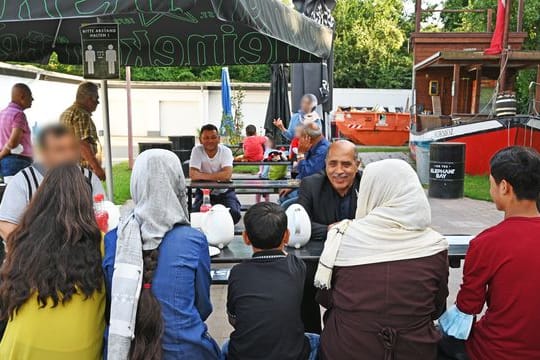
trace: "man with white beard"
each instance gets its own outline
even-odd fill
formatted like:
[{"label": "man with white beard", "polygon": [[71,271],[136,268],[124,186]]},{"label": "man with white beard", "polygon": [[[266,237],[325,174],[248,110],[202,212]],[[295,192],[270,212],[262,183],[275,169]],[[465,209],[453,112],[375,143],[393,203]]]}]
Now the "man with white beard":
[{"label": "man with white beard", "polygon": [[[325,241],[328,230],[330,226],[342,220],[355,218],[357,203],[357,197],[361,176],[359,169],[359,162],[356,156],[356,148],[354,144],[345,140],[340,140],[330,145],[325,162],[325,171],[303,178],[299,190],[298,204],[302,205],[310,216],[312,228],[311,241]],[[306,332],[321,333],[320,309],[315,300],[316,289],[313,285],[317,262],[305,261],[307,267],[303,301],[302,302],[302,317]]]}]

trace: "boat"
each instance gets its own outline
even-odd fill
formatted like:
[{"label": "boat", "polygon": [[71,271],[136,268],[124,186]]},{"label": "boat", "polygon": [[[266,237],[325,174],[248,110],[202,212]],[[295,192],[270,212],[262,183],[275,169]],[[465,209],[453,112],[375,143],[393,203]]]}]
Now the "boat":
[{"label": "boat", "polygon": [[349,139],[358,145],[379,146],[402,146],[407,144],[409,140],[410,122],[410,114],[408,113],[368,110],[364,108],[346,107],[339,107],[335,114],[334,121],[340,136]]},{"label": "boat", "polygon": [[[466,144],[465,170],[467,174],[482,175],[489,173],[489,161],[495,152],[505,147],[514,145],[527,146],[540,150],[540,114],[537,106],[531,106],[528,114],[517,114],[514,82],[518,71],[527,68],[538,68],[537,80],[530,87],[530,98],[533,104],[540,104],[540,51],[526,51],[521,49],[527,34],[523,32],[519,20],[516,31],[511,31],[505,20],[501,54],[493,54],[489,51],[494,33],[491,26],[492,10],[486,9],[487,27],[485,32],[422,32],[420,26],[422,11],[421,0],[417,0],[416,19],[416,30],[411,34],[413,50],[413,86],[409,145],[413,159],[420,152],[426,152],[431,142],[461,142]],[[523,18],[523,8],[519,7],[518,20]],[[504,15],[509,18],[510,10]]]},{"label": "boat", "polygon": [[458,142],[466,144],[465,157],[465,173],[473,175],[484,175],[489,173],[489,159],[499,150],[508,146],[516,145],[532,147],[540,151],[540,116],[520,116],[506,117],[439,128],[417,133],[411,131],[410,145],[412,157],[416,159],[416,153],[421,148],[428,149],[431,142]]}]

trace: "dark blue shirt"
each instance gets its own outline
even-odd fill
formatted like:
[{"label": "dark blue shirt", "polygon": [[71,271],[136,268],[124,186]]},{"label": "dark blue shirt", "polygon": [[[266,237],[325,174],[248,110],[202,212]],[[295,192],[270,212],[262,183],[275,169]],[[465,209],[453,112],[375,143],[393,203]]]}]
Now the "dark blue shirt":
[{"label": "dark blue shirt", "polygon": [[323,137],[322,139],[311,147],[305,154],[305,159],[299,162],[297,168],[298,174],[297,179],[301,179],[319,172],[325,168],[325,161],[330,143]]},{"label": "dark blue shirt", "polygon": [[[339,197],[338,195],[337,217],[337,221],[343,221],[341,220],[351,219],[351,213],[352,207],[351,209],[352,201],[352,192],[357,190],[353,188],[352,186],[344,197]],[[353,213],[353,218],[354,216],[354,211]]]},{"label": "dark blue shirt", "polygon": [[[158,263],[152,284],[152,291],[160,303],[165,327],[162,339],[163,360],[184,359],[214,360],[220,357],[219,347],[207,332],[207,327],[204,322],[212,312],[212,306],[210,300],[210,260],[207,239],[201,232],[184,225],[175,227],[165,235],[159,247]],[[116,229],[105,235],[105,254],[103,262],[107,292],[110,297],[117,240],[117,233]]]}]

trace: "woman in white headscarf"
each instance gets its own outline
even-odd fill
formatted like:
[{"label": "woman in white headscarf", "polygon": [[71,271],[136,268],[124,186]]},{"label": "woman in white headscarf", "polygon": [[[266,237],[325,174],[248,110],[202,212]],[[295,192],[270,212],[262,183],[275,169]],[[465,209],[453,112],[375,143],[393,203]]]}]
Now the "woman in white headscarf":
[{"label": "woman in white headscarf", "polygon": [[209,335],[204,322],[213,310],[210,301],[210,261],[207,239],[201,232],[189,227],[185,179],[178,156],[169,151],[156,149],[146,151],[139,155],[133,169],[130,186],[134,207],[123,216],[118,227],[105,236],[105,256],[103,264],[111,306],[107,346],[107,359],[122,360],[150,360],[186,358],[208,360],[218,359],[220,355],[219,347]]},{"label": "woman in white headscarf", "polygon": [[424,191],[415,172],[405,161],[392,159],[371,163],[364,170],[359,189],[357,210],[355,219],[341,222],[330,229],[314,280],[319,289],[318,302],[329,310],[325,313],[325,326],[321,336],[321,359],[376,359],[425,360],[436,359],[439,334],[432,323],[443,312],[448,290],[447,283],[448,277],[447,242],[442,235],[430,229],[431,217],[430,207]]}]

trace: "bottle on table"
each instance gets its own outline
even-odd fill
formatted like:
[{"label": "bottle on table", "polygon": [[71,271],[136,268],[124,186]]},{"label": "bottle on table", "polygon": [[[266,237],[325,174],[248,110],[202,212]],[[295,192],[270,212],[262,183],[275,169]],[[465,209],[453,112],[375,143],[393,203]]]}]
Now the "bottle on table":
[{"label": "bottle on table", "polygon": [[105,200],[104,194],[98,194],[94,196],[94,209],[96,221],[100,230],[105,234],[108,230],[108,224],[109,216],[108,212],[104,209],[104,198]]},{"label": "bottle on table", "polygon": [[200,208],[200,212],[208,212],[211,208],[212,207],[210,199],[210,189],[203,189],[203,202]]}]

